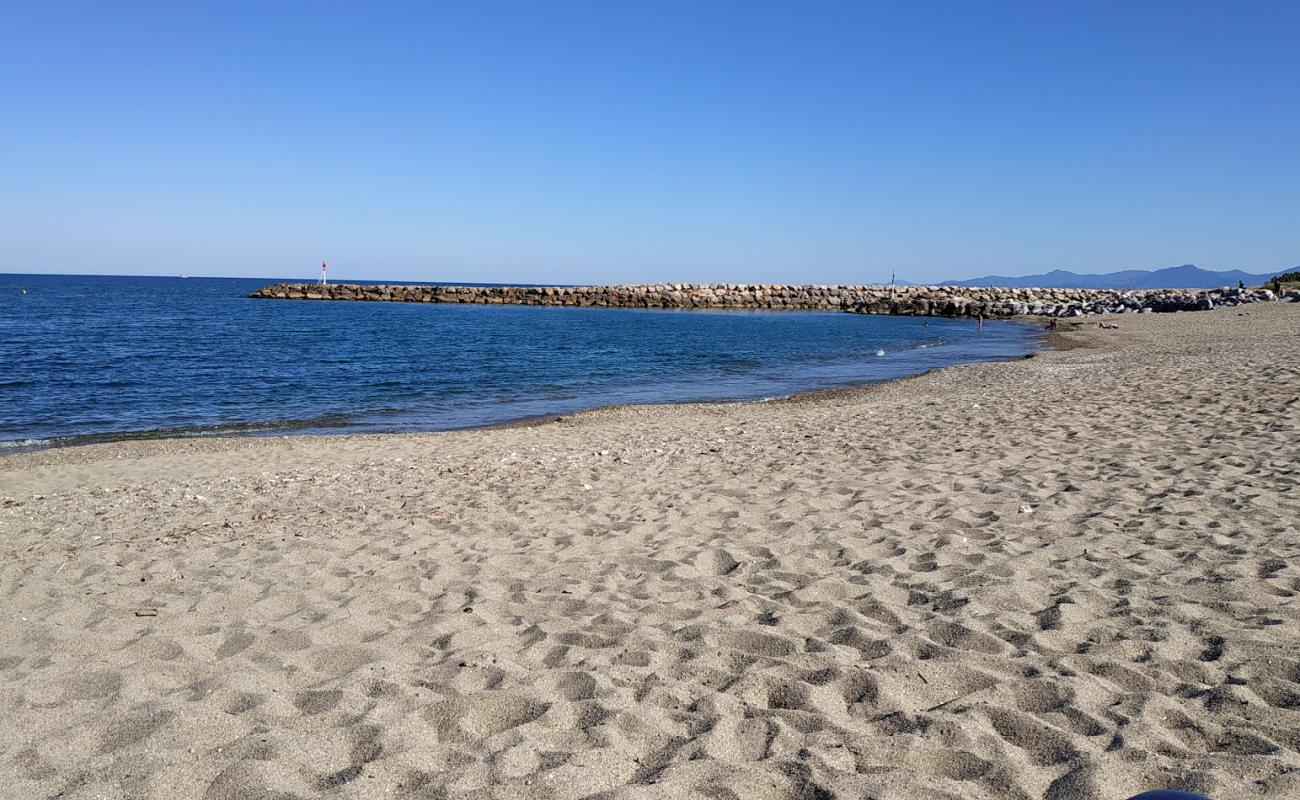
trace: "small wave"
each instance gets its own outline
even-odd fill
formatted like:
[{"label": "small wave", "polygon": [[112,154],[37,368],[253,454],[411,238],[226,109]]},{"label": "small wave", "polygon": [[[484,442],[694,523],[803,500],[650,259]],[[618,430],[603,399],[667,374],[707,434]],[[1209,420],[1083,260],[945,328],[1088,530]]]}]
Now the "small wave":
[{"label": "small wave", "polygon": [[204,438],[228,435],[258,435],[337,428],[359,429],[366,426],[352,414],[328,414],[310,418],[273,421],[236,422],[181,426],[43,438],[32,438],[17,440],[0,440],[0,452],[8,453],[39,449],[116,442],[179,438]]},{"label": "small wave", "polygon": [[53,441],[49,439],[28,438],[26,439],[0,440],[0,452],[9,451],[18,451],[39,448],[47,446]]}]

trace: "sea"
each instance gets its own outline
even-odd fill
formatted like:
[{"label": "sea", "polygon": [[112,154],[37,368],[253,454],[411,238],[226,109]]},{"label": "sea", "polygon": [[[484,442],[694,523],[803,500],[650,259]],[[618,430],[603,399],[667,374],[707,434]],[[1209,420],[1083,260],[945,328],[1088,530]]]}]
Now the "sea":
[{"label": "sea", "polygon": [[1041,330],[1018,322],[935,319],[857,315],[839,312],[658,310],[259,300],[246,295],[274,278],[126,277],[0,274],[0,452],[130,438],[430,431],[485,426],[618,404],[761,400],[890,380],[954,364],[1017,358],[1039,347]]}]

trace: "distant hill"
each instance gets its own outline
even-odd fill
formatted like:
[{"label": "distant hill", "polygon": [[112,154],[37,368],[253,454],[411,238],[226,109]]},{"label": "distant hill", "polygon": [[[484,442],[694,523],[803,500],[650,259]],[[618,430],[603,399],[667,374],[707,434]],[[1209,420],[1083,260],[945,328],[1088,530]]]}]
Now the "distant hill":
[{"label": "distant hill", "polygon": [[1278,273],[1252,274],[1238,270],[1216,271],[1202,269],[1193,265],[1183,265],[1156,270],[1127,270],[1103,274],[1081,274],[1064,270],[1056,270],[1043,274],[1016,277],[992,275],[973,279],[941,282],[937,285],[1058,288],[1079,288],[1083,289],[1102,288],[1128,289],[1183,288],[1213,288],[1236,285],[1240,281],[1249,286],[1262,284]]}]

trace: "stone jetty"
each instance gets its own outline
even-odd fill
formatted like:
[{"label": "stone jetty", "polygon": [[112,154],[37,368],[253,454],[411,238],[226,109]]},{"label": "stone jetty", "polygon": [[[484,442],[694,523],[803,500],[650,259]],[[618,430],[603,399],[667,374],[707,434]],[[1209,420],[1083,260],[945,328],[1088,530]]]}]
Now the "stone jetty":
[{"label": "stone jetty", "polygon": [[677,309],[836,310],[854,313],[919,316],[1004,318],[1023,316],[1074,317],[1102,313],[1166,312],[1202,310],[1278,299],[1275,293],[1266,289],[1179,290],[1175,289],[1119,290],[929,286],[732,284],[650,284],[562,287],[434,285],[383,285],[282,283],[259,288],[250,297],[269,299],[331,300]]}]

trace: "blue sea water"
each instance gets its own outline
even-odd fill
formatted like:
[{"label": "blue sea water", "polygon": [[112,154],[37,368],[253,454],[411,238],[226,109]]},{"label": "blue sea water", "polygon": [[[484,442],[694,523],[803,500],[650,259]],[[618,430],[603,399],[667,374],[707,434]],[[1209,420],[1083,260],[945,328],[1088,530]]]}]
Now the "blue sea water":
[{"label": "blue sea water", "polygon": [[479,426],[614,404],[756,399],[876,382],[957,363],[1018,357],[1036,348],[1040,333],[1035,327],[1011,322],[987,322],[981,332],[972,321],[869,316],[829,312],[674,311],[382,303],[253,300],[245,296],[271,279],[245,279],[0,275],[0,450],[148,435],[417,431]]}]

